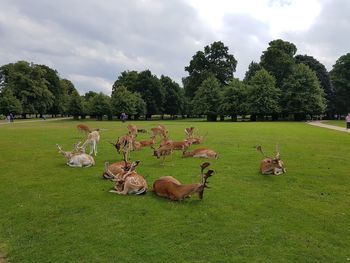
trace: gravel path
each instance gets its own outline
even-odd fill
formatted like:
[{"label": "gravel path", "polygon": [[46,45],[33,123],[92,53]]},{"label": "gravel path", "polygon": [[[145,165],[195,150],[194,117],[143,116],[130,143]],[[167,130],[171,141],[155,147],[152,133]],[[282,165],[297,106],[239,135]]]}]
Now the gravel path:
[{"label": "gravel path", "polygon": [[326,128],[330,129],[344,132],[348,132],[349,133],[350,131],[345,128],[344,128],[337,126],[325,124],[320,121],[313,121],[311,122],[307,122],[307,124],[319,127]]},{"label": "gravel path", "polygon": [[41,122],[46,121],[44,122],[51,121],[64,120],[71,119],[71,117],[67,117],[63,118],[55,118],[43,120],[44,119],[28,120],[16,120],[13,122],[2,121],[1,120],[0,125],[9,125],[20,124],[36,122]]}]

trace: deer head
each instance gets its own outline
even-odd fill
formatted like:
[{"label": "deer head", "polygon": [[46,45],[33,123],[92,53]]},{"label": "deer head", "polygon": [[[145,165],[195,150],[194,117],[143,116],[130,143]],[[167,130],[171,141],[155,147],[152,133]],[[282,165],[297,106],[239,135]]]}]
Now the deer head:
[{"label": "deer head", "polygon": [[256,146],[257,151],[261,152],[262,154],[265,158],[261,163],[261,172],[264,174],[271,174],[278,175],[282,174],[286,172],[283,161],[280,158],[280,156],[278,144],[277,143],[275,150],[275,156],[274,158],[266,156],[263,151],[261,146],[260,145]]}]

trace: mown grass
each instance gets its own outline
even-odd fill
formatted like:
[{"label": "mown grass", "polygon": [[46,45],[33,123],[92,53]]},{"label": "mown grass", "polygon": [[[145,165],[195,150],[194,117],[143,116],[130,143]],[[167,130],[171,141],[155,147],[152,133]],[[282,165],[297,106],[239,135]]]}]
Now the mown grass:
[{"label": "mown grass", "polygon": [[[60,143],[64,149],[71,149],[73,143],[83,138],[75,131],[76,121],[42,122],[15,125],[1,125],[0,130],[0,243],[10,262],[223,262],[343,262],[350,259],[350,226],[349,134],[310,126],[303,123],[225,123],[216,123],[181,121],[164,121],[174,139],[183,139],[184,128],[193,125],[200,134],[209,133],[203,145],[219,152],[220,158],[211,162],[216,174],[209,180],[211,188],[206,191],[202,202],[196,196],[183,202],[173,202],[156,197],[150,192],[143,196],[121,196],[108,193],[113,184],[100,178],[104,162],[120,160],[114,149],[108,142],[125,133],[127,123],[113,122],[87,122],[90,126],[102,128],[95,167],[82,169],[66,167],[64,158],[57,153],[54,143]],[[199,181],[199,164],[204,160],[180,158],[180,152],[176,152],[173,158],[174,166],[160,166],[159,161],[152,156],[152,151],[148,148],[132,154],[132,159],[142,161],[137,171],[145,176],[151,189],[153,181],[160,176],[171,175],[186,183]],[[254,149],[255,144],[262,144],[267,154],[273,154],[275,143],[279,143],[282,157],[287,167],[287,174],[278,177],[262,176],[257,172],[261,156]],[[139,127],[148,129],[161,122],[136,122]],[[147,138],[146,134],[139,138]]]}]

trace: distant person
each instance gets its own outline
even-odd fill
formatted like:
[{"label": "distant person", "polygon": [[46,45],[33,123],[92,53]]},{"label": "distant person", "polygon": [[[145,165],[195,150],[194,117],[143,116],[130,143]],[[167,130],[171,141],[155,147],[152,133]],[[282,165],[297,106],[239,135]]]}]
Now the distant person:
[{"label": "distant person", "polygon": [[120,118],[124,124],[125,120],[126,122],[127,116],[124,112],[122,113],[121,114]]},{"label": "distant person", "polygon": [[350,128],[350,114],[349,112],[345,119],[346,121],[347,126],[346,129],[349,130]]},{"label": "distant person", "polygon": [[12,113],[10,113],[9,117],[10,115],[10,122],[14,122],[14,117]]},{"label": "distant person", "polygon": [[9,113],[6,117],[7,122],[9,123],[11,121]]}]

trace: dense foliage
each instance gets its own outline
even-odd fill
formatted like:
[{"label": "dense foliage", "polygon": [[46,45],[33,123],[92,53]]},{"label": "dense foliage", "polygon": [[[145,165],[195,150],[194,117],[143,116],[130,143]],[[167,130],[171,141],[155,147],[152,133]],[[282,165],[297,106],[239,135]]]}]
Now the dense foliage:
[{"label": "dense foliage", "polygon": [[131,117],[137,119],[143,116],[148,119],[155,115],[170,115],[173,119],[178,115],[189,116],[207,115],[207,120],[216,120],[219,114],[221,120],[226,116],[231,116],[232,120],[237,120],[237,115],[250,116],[252,120],[285,118],[291,116],[295,119],[302,120],[315,115],[326,114],[329,118],[349,112],[350,108],[348,99],[350,95],[350,53],[340,57],[329,74],[324,66],[314,57],[307,55],[296,55],[297,47],[292,43],[279,39],[270,42],[267,48],[262,54],[259,62],[251,62],[242,81],[233,77],[238,62],[223,42],[218,41],[204,47],[204,51],[196,51],[185,70],[189,75],[182,78],[183,88],[170,77],[162,75],[158,77],[148,70],[138,72],[134,70],[121,72],[113,84],[111,96],[90,91],[81,97],[70,80],[60,78],[57,71],[47,66],[21,61],[0,66],[0,114],[22,114],[23,118],[28,114],[72,115],[76,118],[95,117],[100,120],[106,115],[109,119],[124,112]]}]

